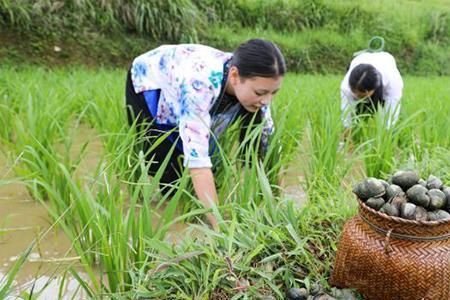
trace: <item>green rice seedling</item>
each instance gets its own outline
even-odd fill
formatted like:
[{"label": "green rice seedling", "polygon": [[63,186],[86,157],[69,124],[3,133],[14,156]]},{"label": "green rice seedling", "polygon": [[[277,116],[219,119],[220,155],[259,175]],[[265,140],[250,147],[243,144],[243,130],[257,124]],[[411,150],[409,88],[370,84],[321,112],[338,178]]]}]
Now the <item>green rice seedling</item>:
[{"label": "green rice seedling", "polygon": [[[51,174],[58,174],[58,181],[40,180],[34,179],[32,187],[45,189],[50,206],[43,201],[43,205],[47,206],[51,214],[55,218],[61,214],[62,208],[69,212],[63,219],[62,227],[68,236],[73,242],[73,247],[79,255],[91,282],[82,286],[91,287],[87,289],[87,293],[116,292],[125,291],[130,288],[130,275],[128,271],[134,267],[138,267],[148,259],[145,251],[152,249],[152,245],[144,242],[148,239],[164,240],[170,225],[174,223],[174,216],[188,178],[183,177],[180,183],[181,187],[169,200],[167,196],[161,198],[158,204],[152,204],[153,198],[159,187],[157,183],[168,160],[163,163],[159,172],[150,180],[147,175],[149,163],[145,163],[144,153],[140,152],[138,163],[134,166],[129,178],[125,180],[119,178],[124,174],[115,173],[124,167],[108,167],[99,169],[100,174],[97,181],[83,188],[81,182],[74,177],[65,164],[58,162],[56,157],[47,151],[43,151],[43,155],[32,157],[38,163],[34,165],[38,169],[40,160],[52,160],[56,170]],[[105,274],[107,282],[99,281],[96,277],[93,265],[98,264],[99,272]],[[115,152],[112,165],[124,160],[115,157],[129,155],[129,151]],[[130,181],[138,170],[140,175],[135,183]],[[156,210],[165,201],[166,207],[160,213]],[[123,184],[128,185],[127,189],[123,190]],[[125,138],[122,142],[126,144],[129,140]],[[176,221],[182,221],[183,217],[179,217]],[[132,142],[128,147],[133,148]],[[133,132],[131,128],[129,134]]]},{"label": "green rice seedling", "polygon": [[[203,233],[201,240],[186,238],[178,248],[171,248],[169,257],[157,255],[156,259],[158,263],[152,271],[146,274],[139,270],[140,280],[132,285],[138,288],[130,292],[133,296],[169,298],[174,297],[184,298],[193,297],[200,298],[224,295],[237,298],[256,297],[268,292],[282,298],[284,294],[284,287],[299,284],[305,277],[315,281],[325,276],[331,265],[336,245],[335,241],[339,233],[339,225],[331,223],[330,220],[336,221],[336,215],[340,220],[340,225],[345,219],[345,215],[337,215],[337,211],[341,211],[346,205],[347,215],[353,210],[343,202],[337,207],[330,207],[329,199],[307,206],[301,211],[295,210],[291,202],[286,202],[279,199],[272,199],[280,201],[268,201],[260,204],[250,203],[244,207],[229,205],[231,210],[229,218],[218,233],[200,226],[194,227]],[[319,238],[325,232],[328,239]]]},{"label": "green rice seedling", "polygon": [[0,140],[9,141],[12,139],[13,119],[14,113],[13,115],[12,109],[11,109],[9,104],[10,101],[8,92],[6,88],[2,86],[0,89],[0,121],[1,119],[3,125],[0,130]]},{"label": "green rice seedling", "polygon": [[[358,159],[358,156],[351,156],[347,155],[350,145],[348,141],[341,145],[342,139],[343,126],[340,117],[339,101],[337,101],[332,87],[324,86],[316,88],[314,81],[310,78],[306,77],[305,89],[298,101],[298,106],[302,106],[304,115],[307,119],[303,126],[303,130],[301,135],[296,136],[297,145],[297,149],[302,159],[302,164],[300,168],[305,179],[306,188],[309,198],[314,198],[314,194],[317,192],[321,193],[327,191],[331,193],[343,178],[349,171],[354,162]],[[290,128],[295,128],[296,124],[291,124]]]},{"label": "green rice seedling", "polygon": [[20,270],[23,265],[31,252],[34,246],[33,242],[24,252],[22,252],[19,258],[12,266],[8,272],[5,276],[0,282],[0,298],[3,299],[7,298],[11,291],[12,287],[14,283],[14,279],[17,274]]},{"label": "green rice seedling", "polygon": [[444,147],[449,147],[450,143],[450,138],[447,132],[448,122],[447,117],[450,112],[450,107],[446,104],[450,97],[448,86],[442,82],[442,78],[438,77],[430,77],[425,80],[408,76],[405,80],[405,85],[414,86],[415,88],[410,90],[406,89],[404,98],[405,98],[403,110],[404,110],[404,115],[408,116],[419,113],[416,120],[418,126],[411,126],[410,135],[415,136],[417,142],[423,147],[433,147],[437,145]]},{"label": "green rice seedling", "polygon": [[[7,69],[8,76],[0,81],[0,91],[9,95],[0,112],[10,126],[3,147],[12,153],[32,194],[44,205],[72,242],[73,251],[80,257],[81,268],[88,278],[81,276],[79,268],[72,267],[69,272],[78,280],[88,297],[121,299],[134,298],[183,299],[216,297],[255,298],[269,294],[282,298],[287,287],[319,282],[326,286],[343,223],[357,212],[350,186],[361,174],[354,171],[363,159],[366,173],[383,175],[401,167],[416,167],[426,174],[440,170],[438,175],[445,179],[448,172],[448,142],[445,138],[447,123],[441,114],[448,113],[445,79],[406,77],[405,94],[400,120],[391,131],[386,129],[379,114],[370,119],[360,133],[361,140],[350,153],[350,142],[345,143],[342,153],[337,148],[343,130],[340,120],[338,89],[340,76],[288,75],[281,92],[273,102],[275,131],[266,156],[261,160],[257,154],[261,127],[249,129],[243,144],[238,142],[239,124],[229,129],[219,141],[217,184],[220,204],[212,210],[219,220],[220,231],[213,231],[202,219],[206,211],[192,193],[186,173],[173,187],[173,197],[160,194],[158,182],[161,171],[152,178],[147,177],[148,163],[142,150],[142,134],[127,125],[123,100],[123,72],[111,70],[94,71],[83,69],[48,71],[32,67],[21,70]],[[306,180],[308,201],[300,205],[294,200],[284,196],[279,183],[280,175],[292,165]],[[86,127],[101,143],[100,153],[84,178],[78,173],[94,139],[88,136],[80,144],[75,137],[84,134]],[[172,240],[172,226],[181,222],[191,222],[180,240]],[[436,90],[436,95],[427,95],[427,91]],[[45,103],[43,110],[36,106],[41,102]]]},{"label": "green rice seedling", "polygon": [[336,109],[324,108],[320,110],[316,116],[312,116],[307,128],[306,135],[307,146],[309,157],[307,170],[305,172],[308,191],[323,190],[333,186],[337,186],[342,178],[346,175],[350,168],[352,159],[345,159],[346,154],[344,146],[343,152],[339,150],[342,132],[342,123],[339,114],[336,113]]},{"label": "green rice seedling", "polygon": [[358,139],[363,142],[365,167],[367,176],[373,177],[382,178],[384,174],[389,173],[393,168],[396,154],[395,149],[397,148],[398,138],[398,133],[393,126],[389,128],[386,126],[387,118],[378,110],[374,118],[365,119],[361,120],[357,126],[361,135]]}]

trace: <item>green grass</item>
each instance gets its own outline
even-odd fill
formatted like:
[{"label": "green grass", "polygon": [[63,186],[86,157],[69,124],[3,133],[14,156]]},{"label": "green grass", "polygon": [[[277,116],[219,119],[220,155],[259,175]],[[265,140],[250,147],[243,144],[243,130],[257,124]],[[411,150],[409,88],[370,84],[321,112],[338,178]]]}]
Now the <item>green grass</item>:
[{"label": "green grass", "polygon": [[[386,49],[396,57],[403,73],[426,75],[449,75],[450,15],[448,1],[379,1],[287,0],[246,1],[176,0],[171,1],[155,0],[150,4],[143,0],[79,1],[28,1],[0,0],[0,60],[13,65],[27,63],[46,65],[60,65],[75,64],[128,67],[133,58],[163,43],[182,43],[197,42],[230,51],[249,38],[260,37],[270,38],[280,45],[286,57],[289,70],[304,73],[341,73],[349,62],[353,53],[367,47],[368,40],[374,35],[383,36],[386,41]],[[54,51],[56,45],[61,51]]]},{"label": "green grass", "polygon": [[[218,209],[213,212],[220,221],[220,232],[214,232],[203,222],[205,211],[193,194],[186,173],[179,182],[181,187],[170,199],[159,194],[157,182],[145,175],[148,167],[140,150],[140,137],[126,122],[123,97],[125,70],[90,70],[81,68],[49,70],[33,67],[18,69],[3,67],[0,84],[1,150],[9,153],[16,173],[27,186],[33,197],[44,205],[72,241],[72,245],[89,280],[78,277],[86,293],[95,298],[127,299],[141,297],[164,299],[217,299],[221,296],[237,299],[254,298],[263,294],[271,294],[281,299],[287,287],[305,285],[317,282],[327,285],[333,263],[338,240],[344,222],[356,213],[356,204],[351,193],[351,185],[366,175],[385,177],[400,168],[416,168],[426,178],[431,172],[450,184],[450,139],[448,133],[450,92],[446,77],[404,77],[405,87],[400,120],[392,129],[387,130],[381,115],[377,115],[362,126],[358,136],[344,144],[344,151],[337,151],[343,132],[339,108],[339,90],[340,76],[288,75],[279,94],[273,104],[276,130],[267,157],[258,162],[255,148],[241,155],[237,141],[237,127],[230,129],[220,141],[221,155],[216,179],[220,201]],[[302,207],[283,195],[279,182],[279,171],[293,166],[304,179],[299,189],[305,190],[308,200]],[[97,136],[102,145],[97,164],[89,167],[89,175],[79,176],[83,160],[88,154],[92,138],[87,138],[79,144],[77,137],[87,127]],[[175,223],[186,223],[189,227],[183,239],[174,244],[169,239],[169,227]],[[248,142],[255,144],[259,138],[258,130],[247,133]],[[237,280],[250,283],[245,289],[235,289]],[[0,287],[0,293],[7,294],[11,283]],[[77,271],[73,268],[69,271],[77,278]]]}]

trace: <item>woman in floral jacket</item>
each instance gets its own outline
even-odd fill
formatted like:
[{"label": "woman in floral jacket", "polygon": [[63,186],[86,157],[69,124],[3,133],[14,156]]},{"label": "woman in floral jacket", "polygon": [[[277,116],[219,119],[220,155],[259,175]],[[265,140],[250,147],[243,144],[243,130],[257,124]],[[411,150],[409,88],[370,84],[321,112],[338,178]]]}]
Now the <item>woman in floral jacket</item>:
[{"label": "woman in floral jacket", "polygon": [[[128,73],[126,88],[126,102],[128,109],[128,118],[131,125],[135,120],[139,128],[144,124],[149,124],[146,134],[149,138],[148,149],[154,140],[169,131],[173,131],[167,138],[149,153],[148,159],[153,161],[150,167],[150,175],[154,175],[170,151],[174,147],[169,163],[160,181],[162,185],[170,184],[178,179],[184,168],[188,168],[196,194],[202,203],[209,208],[217,203],[217,196],[212,169],[211,156],[213,149],[211,141],[215,140],[237,117],[257,114],[256,119],[263,123],[262,148],[267,148],[268,135],[273,132],[273,124],[270,113],[270,103],[274,95],[280,88],[285,71],[285,62],[280,50],[273,42],[259,39],[252,39],[242,44],[232,53],[223,52],[204,45],[194,44],[164,45],[141,55],[135,59]],[[207,214],[208,218],[214,228],[217,228],[217,221],[212,214]]]}]

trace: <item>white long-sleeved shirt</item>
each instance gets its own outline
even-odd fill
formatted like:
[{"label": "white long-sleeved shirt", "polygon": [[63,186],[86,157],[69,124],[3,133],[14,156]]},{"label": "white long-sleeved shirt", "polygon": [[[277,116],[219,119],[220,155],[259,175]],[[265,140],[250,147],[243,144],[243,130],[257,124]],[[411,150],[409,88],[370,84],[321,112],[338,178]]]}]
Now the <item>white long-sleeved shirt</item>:
[{"label": "white long-sleeved shirt", "polygon": [[352,122],[352,117],[354,114],[354,108],[358,99],[352,92],[349,83],[349,78],[352,71],[355,67],[361,64],[369,64],[375,67],[380,72],[382,79],[383,99],[385,103],[383,107],[383,113],[388,114],[387,121],[387,127],[389,127],[397,121],[400,111],[400,101],[402,96],[403,86],[403,81],[393,56],[386,52],[377,52],[373,53],[367,52],[359,55],[353,59],[347,72],[341,84],[341,115],[343,123],[346,128],[350,127]]}]

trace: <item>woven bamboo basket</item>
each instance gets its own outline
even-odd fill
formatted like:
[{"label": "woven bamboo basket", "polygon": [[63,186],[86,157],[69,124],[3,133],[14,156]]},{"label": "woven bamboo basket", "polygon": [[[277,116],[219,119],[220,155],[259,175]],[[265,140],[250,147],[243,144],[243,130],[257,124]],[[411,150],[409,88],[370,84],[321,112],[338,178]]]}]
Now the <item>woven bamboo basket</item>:
[{"label": "woven bamboo basket", "polygon": [[394,217],[381,213],[365,205],[362,201],[358,200],[359,204],[359,213],[345,224],[341,238],[330,283],[341,288],[354,288],[367,299],[374,300],[432,300],[450,300],[450,220],[421,222]]}]

